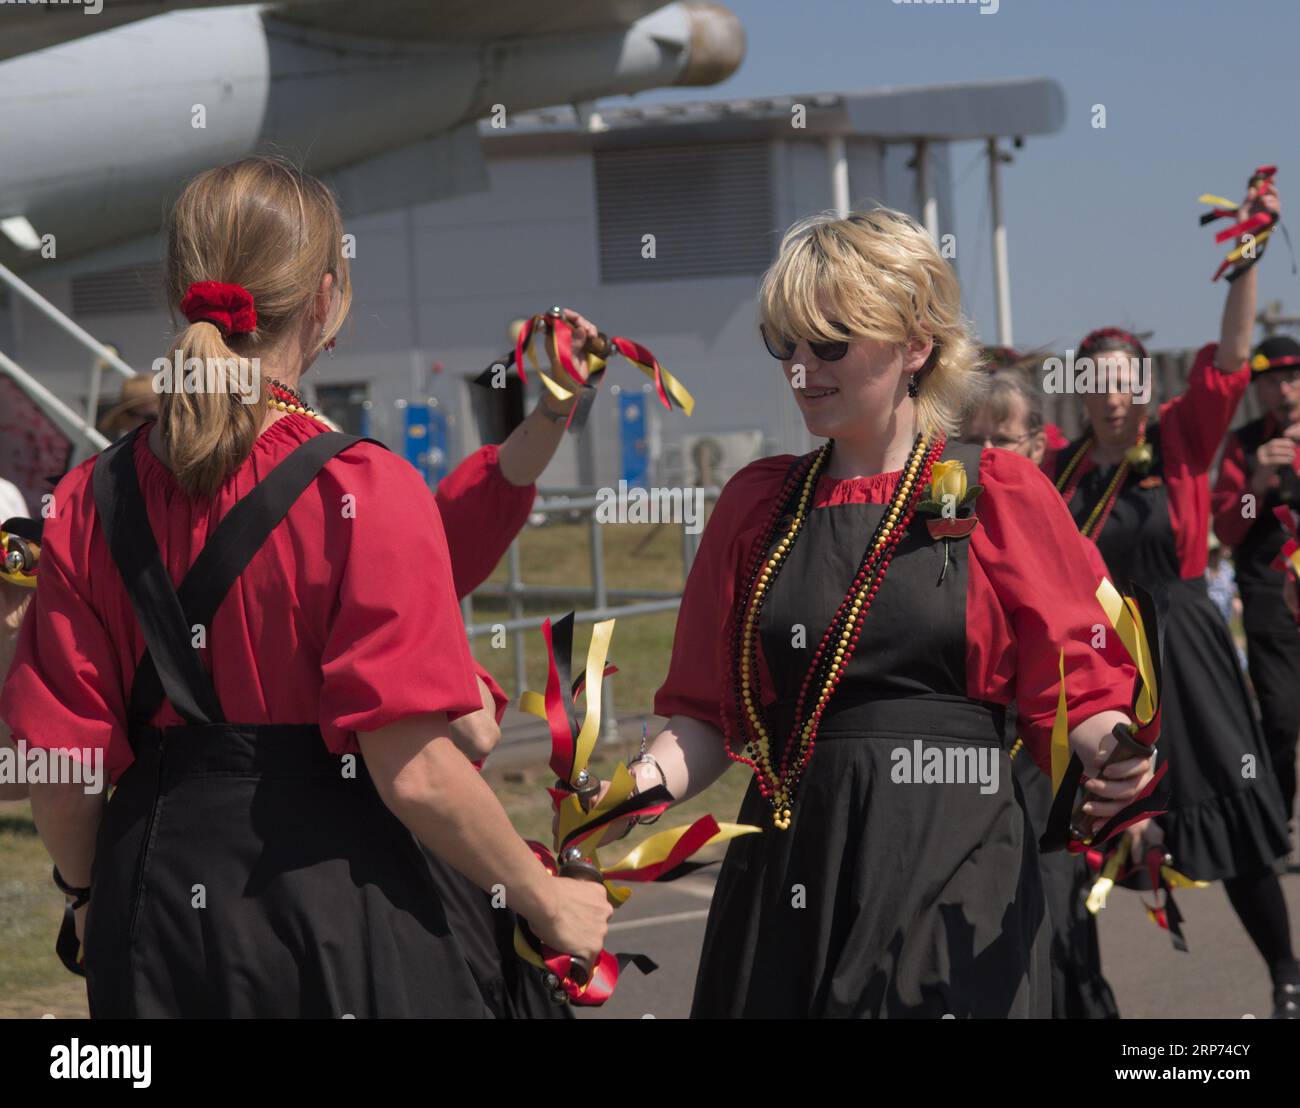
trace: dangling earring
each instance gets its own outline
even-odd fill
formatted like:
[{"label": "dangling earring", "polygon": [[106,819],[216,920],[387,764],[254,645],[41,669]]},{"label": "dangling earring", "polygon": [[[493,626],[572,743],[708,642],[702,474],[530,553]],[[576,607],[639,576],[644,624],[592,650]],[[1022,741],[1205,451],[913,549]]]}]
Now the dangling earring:
[{"label": "dangling earring", "polygon": [[[332,338],[324,344],[324,349],[329,352],[331,359],[334,355],[334,350],[336,343],[335,339]],[[322,328],[321,336],[324,337],[325,333],[325,328]]]},{"label": "dangling earring", "polygon": [[916,373],[910,375],[907,387],[907,393],[910,398],[915,399],[919,394],[919,385]]}]

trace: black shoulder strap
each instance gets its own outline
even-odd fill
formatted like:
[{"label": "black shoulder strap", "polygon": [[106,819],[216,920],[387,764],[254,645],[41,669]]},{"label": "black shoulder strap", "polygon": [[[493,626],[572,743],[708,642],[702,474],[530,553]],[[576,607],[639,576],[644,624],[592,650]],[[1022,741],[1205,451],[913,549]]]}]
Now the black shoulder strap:
[{"label": "black shoulder strap", "polygon": [[[326,463],[347,448],[364,440],[383,447],[377,440],[353,436],[338,432],[323,432],[302,443],[226,513],[196,559],[179,588],[178,597],[187,629],[199,625],[208,628],[226,594],[251,560],[302,493],[310,486]],[[149,649],[137,667],[130,698],[130,720],[143,724],[154,716],[165,695],[173,699]]]},{"label": "black shoulder strap", "polygon": [[191,633],[176,592],[160,556],[138,482],[133,453],[134,434],[123,437],[101,453],[94,464],[92,480],[96,508],[111,551],[147,644],[147,653],[157,660],[162,687],[178,712],[189,722],[198,724],[224,721],[212,681],[191,641]]}]

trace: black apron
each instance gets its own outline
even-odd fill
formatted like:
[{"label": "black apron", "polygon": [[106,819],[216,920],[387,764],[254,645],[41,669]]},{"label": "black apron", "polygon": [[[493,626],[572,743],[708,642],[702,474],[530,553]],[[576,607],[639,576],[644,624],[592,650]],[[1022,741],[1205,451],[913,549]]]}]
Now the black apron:
[{"label": "black apron", "polygon": [[[1118,1007],[1112,991],[1103,974],[1096,916],[1085,905],[1095,879],[1084,856],[1062,850],[1039,854],[1040,869],[1051,930],[1052,1015],[1053,1019],[1119,1019]],[[1045,830],[1053,798],[1050,777],[1039,769],[1027,749],[1022,747],[1011,763],[1036,837]]]},{"label": "black apron", "polygon": [[[1202,881],[1258,873],[1290,850],[1280,794],[1228,627],[1210,599],[1204,576],[1182,579],[1164,479],[1160,426],[1148,423],[1147,438],[1154,459],[1146,477],[1128,476],[1097,541],[1098,547],[1117,588],[1134,581],[1149,591],[1164,610],[1163,630],[1161,731],[1157,756],[1168,759],[1170,810],[1158,819],[1177,870]],[[1083,522],[1102,497],[1115,467],[1095,467],[1084,475],[1068,507],[1077,524]],[[1058,475],[1081,444],[1077,440],[1058,455]],[[1254,764],[1254,777],[1243,777],[1243,766]]]},{"label": "black apron", "polygon": [[[1004,747],[1004,708],[968,697],[966,686],[966,603],[968,540],[954,540],[941,585],[944,551],[918,513],[902,538],[860,632],[859,644],[826,712],[792,806],[793,822],[787,831],[774,828],[771,807],[752,780],[738,819],[762,829],[730,843],[710,909],[692,1014],[698,1017],[1045,1017],[1051,1015],[1047,925],[1035,844]],[[851,582],[886,505],[853,503],[811,510],[764,606],[760,624],[762,650],[780,698],[765,716],[777,760],[793,725],[794,701],[817,644]],[[891,779],[897,750],[913,751],[915,741],[927,748],[967,747],[997,768],[997,790],[985,795],[976,784],[902,783]],[[943,457],[962,460],[973,485],[979,472],[980,448],[949,444]],[[794,625],[806,628],[806,647],[793,646]]]},{"label": "black apron", "polygon": [[546,972],[520,958],[513,947],[518,915],[508,907],[494,905],[493,897],[441,859],[423,847],[431,876],[453,932],[462,947],[488,1010],[497,1019],[575,1019],[573,1008],[566,1002],[558,1003],[545,983]]},{"label": "black apron", "polygon": [[[1297,738],[1300,728],[1300,634],[1282,599],[1284,576],[1271,567],[1287,537],[1272,510],[1282,504],[1300,511],[1300,480],[1293,469],[1284,466],[1278,488],[1270,490],[1258,508],[1252,526],[1232,554],[1237,585],[1241,596],[1250,675],[1259,703],[1264,736],[1282,792],[1284,811],[1289,820],[1293,811],[1297,787],[1296,758]],[[1244,453],[1247,486],[1256,469],[1255,452],[1266,439],[1263,417],[1245,425],[1236,432]]]},{"label": "black apron", "polygon": [[[317,724],[273,725],[228,722],[192,637],[196,624],[208,628],[224,596],[264,541],[328,460],[360,439],[329,431],[300,445],[222,519],[178,589],[173,587],[151,531],[132,456],[134,435],[124,436],[98,457],[92,478],[97,511],[147,644],[131,687],[128,732],[135,759],[111,793],[98,836],[84,942],[90,1012],[93,1017],[284,1017],[483,1016],[485,1008],[460,946],[450,932],[423,856],[414,838],[382,802],[359,755],[340,758],[328,752]],[[148,724],[165,696],[187,723],[162,729]]]}]

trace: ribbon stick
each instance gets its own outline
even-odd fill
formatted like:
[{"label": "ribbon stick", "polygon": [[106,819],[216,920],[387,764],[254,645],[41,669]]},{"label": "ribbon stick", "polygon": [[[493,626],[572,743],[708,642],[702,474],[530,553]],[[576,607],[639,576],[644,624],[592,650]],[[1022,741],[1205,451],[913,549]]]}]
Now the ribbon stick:
[{"label": "ribbon stick", "polygon": [[[475,379],[479,385],[491,385],[494,369],[516,366],[521,380],[526,380],[525,360],[536,369],[543,386],[560,400],[570,400],[576,393],[578,398],[565,425],[574,434],[583,427],[610,359],[620,354],[653,381],[658,398],[665,409],[681,408],[688,417],[694,412],[694,398],[687,388],[663,367],[648,348],[630,339],[601,333],[587,343],[582,358],[575,348],[573,328],[557,307],[548,312],[535,315],[524,321],[516,338],[515,348]],[[561,369],[559,382],[541,370],[533,353],[533,341],[540,334],[544,334],[548,350]]]},{"label": "ribbon stick", "polygon": [[33,520],[21,517],[13,517],[4,521],[0,528],[0,578],[13,584],[27,588],[35,588],[37,581],[37,572],[40,556],[43,521]]},{"label": "ribbon stick", "polygon": [[[542,629],[548,655],[546,693],[523,692],[519,707],[546,721],[552,739],[550,765],[558,779],[548,791],[556,812],[554,850],[532,841],[528,844],[552,875],[599,881],[615,909],[625,903],[631,891],[614,882],[670,881],[704,865],[690,860],[702,849],[760,829],[749,825],[720,824],[711,816],[704,816],[689,825],[662,831],[650,836],[613,865],[601,865],[597,846],[605,830],[630,818],[655,818],[667,809],[674,798],[663,784],[641,792],[626,764],[618,763],[604,789],[588,768],[600,730],[602,681],[617,670],[606,663],[615,620],[604,621],[594,626],[583,676],[571,679],[574,614],[570,613],[553,623],[547,618]],[[515,933],[515,949],[522,958],[545,971],[556,998],[581,1007],[603,1004],[612,994],[622,970],[632,964],[647,974],[657,967],[645,955],[601,953],[592,965],[544,945],[521,919]],[[582,722],[578,722],[577,702],[580,696],[585,704]]]},{"label": "ribbon stick", "polygon": [[[1159,735],[1161,677],[1159,623],[1153,598],[1138,586],[1131,586],[1131,595],[1120,594],[1107,578],[1102,580],[1096,594],[1101,607],[1138,673],[1131,702],[1132,725],[1117,724],[1113,731],[1116,744],[1099,772],[1118,760],[1147,754]],[[1168,765],[1163,762],[1146,786],[1132,802],[1094,833],[1084,829],[1086,814],[1081,810],[1085,797],[1079,795],[1086,780],[1082,759],[1068,750],[1068,723],[1063,650],[1058,661],[1061,682],[1052,734],[1053,803],[1039,845],[1042,852],[1066,849],[1077,854],[1086,851],[1090,845],[1108,840],[1132,824],[1164,810],[1165,795],[1160,788]]]},{"label": "ribbon stick", "polygon": [[[1275,212],[1257,212],[1242,219],[1238,218],[1240,210],[1233,201],[1213,194],[1203,194],[1198,202],[1212,205],[1212,209],[1200,216],[1199,222],[1202,227],[1220,219],[1233,219],[1235,223],[1215,235],[1216,244],[1237,240],[1245,236],[1253,236],[1249,241],[1240,243],[1223,260],[1211,278],[1215,282],[1226,273],[1229,281],[1234,281],[1258,261],[1279,217]],[[1249,179],[1248,190],[1274,191],[1273,179],[1276,174],[1276,166],[1258,166]]]},{"label": "ribbon stick", "polygon": [[1209,883],[1187,877],[1174,868],[1172,857],[1159,845],[1150,845],[1141,858],[1129,858],[1129,840],[1125,838],[1109,851],[1089,850],[1086,855],[1089,866],[1100,873],[1087,900],[1088,911],[1095,914],[1105,907],[1107,894],[1116,885],[1134,890],[1154,892],[1158,898],[1155,904],[1142,903],[1149,919],[1156,925],[1169,932],[1175,949],[1186,953],[1188,946],[1181,929],[1182,916],[1173,899],[1173,888],[1206,888]]}]

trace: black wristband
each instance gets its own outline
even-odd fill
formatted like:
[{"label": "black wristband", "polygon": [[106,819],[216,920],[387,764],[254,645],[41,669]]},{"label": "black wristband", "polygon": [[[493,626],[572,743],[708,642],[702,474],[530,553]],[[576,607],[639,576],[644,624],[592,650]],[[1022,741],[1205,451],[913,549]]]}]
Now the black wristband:
[{"label": "black wristband", "polygon": [[52,876],[55,884],[64,894],[73,900],[72,909],[77,910],[90,900],[91,886],[79,887],[70,886],[64,879],[55,865]]}]

